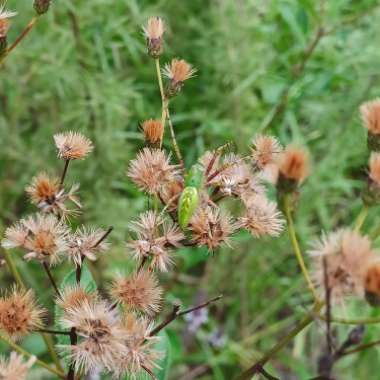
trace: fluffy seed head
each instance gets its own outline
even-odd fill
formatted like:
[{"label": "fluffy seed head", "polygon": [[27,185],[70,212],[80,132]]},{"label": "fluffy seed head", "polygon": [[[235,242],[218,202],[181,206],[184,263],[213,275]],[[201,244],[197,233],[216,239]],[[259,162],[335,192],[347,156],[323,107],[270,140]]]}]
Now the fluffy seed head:
[{"label": "fluffy seed head", "polygon": [[167,90],[167,96],[173,96],[177,94],[181,90],[183,85],[185,81],[191,78],[195,75],[196,71],[191,65],[184,60],[173,59],[170,64],[165,65],[163,70],[163,74],[170,80]]},{"label": "fluffy seed head", "polygon": [[0,329],[6,333],[11,338],[17,340],[25,336],[34,330],[42,327],[42,317],[45,311],[37,306],[36,303],[34,294],[32,290],[19,290],[15,287],[10,293],[5,295],[0,298]]},{"label": "fluffy seed head", "polygon": [[158,285],[158,281],[154,274],[147,271],[141,270],[129,277],[125,277],[120,275],[113,281],[111,288],[111,295],[116,301],[121,303],[131,310],[135,310],[152,316],[160,310],[162,290]]},{"label": "fluffy seed head", "polygon": [[255,163],[259,169],[264,169],[267,165],[275,163],[278,159],[279,155],[282,151],[282,146],[276,138],[272,136],[260,135],[256,135],[252,142],[251,155]]},{"label": "fluffy seed head", "polygon": [[3,6],[0,6],[0,38],[3,38],[7,36],[8,31],[10,27],[10,24],[9,19],[15,16],[18,13],[14,12],[5,10],[5,5],[1,5]]},{"label": "fluffy seed head", "polygon": [[163,150],[157,149],[144,148],[137,155],[136,159],[132,160],[130,163],[127,174],[140,189],[151,194],[157,194],[163,186],[172,181],[173,181],[178,174],[178,168],[174,165],[170,165],[170,157],[167,156]]},{"label": "fluffy seed head", "polygon": [[158,144],[161,142],[164,130],[162,122],[159,120],[148,119],[150,120],[147,120],[142,123],[142,127],[145,139],[147,142],[153,145]]},{"label": "fluffy seed head", "polygon": [[372,152],[370,157],[369,166],[369,175],[371,180],[378,186],[380,186],[380,153],[374,152]]},{"label": "fluffy seed head", "polygon": [[278,211],[276,203],[272,202],[262,195],[258,195],[249,199],[249,203],[247,203],[247,208],[244,215],[239,219],[241,226],[249,231],[254,237],[259,238],[266,235],[273,236],[278,236],[283,229],[284,221],[280,212]]},{"label": "fluffy seed head", "polygon": [[123,322],[126,338],[127,336],[125,343],[127,348],[127,352],[121,358],[117,365],[115,374],[119,376],[127,374],[132,378],[134,378],[140,373],[146,369],[152,372],[160,367],[158,366],[157,362],[163,355],[153,347],[157,344],[159,338],[150,336],[150,332],[153,326],[146,318],[138,318],[132,314],[127,314]]},{"label": "fluffy seed head", "polygon": [[97,228],[90,228],[82,226],[73,234],[69,236],[68,241],[68,245],[67,254],[68,258],[78,265],[81,265],[83,257],[85,257],[92,261],[96,261],[98,255],[104,252],[108,249],[108,245],[106,241],[100,239],[106,234],[104,230]]},{"label": "fluffy seed head", "polygon": [[162,18],[158,17],[150,17],[148,20],[147,25],[143,27],[143,29],[147,42],[148,54],[155,58],[159,57],[162,53],[163,49],[163,35],[165,31],[165,26]]},{"label": "fluffy seed head", "polygon": [[64,288],[60,295],[56,300],[57,305],[63,309],[63,310],[67,310],[81,307],[85,303],[91,304],[97,300],[97,294],[88,292],[85,289],[78,285],[68,286]]},{"label": "fluffy seed head", "polygon": [[371,101],[369,101],[361,105],[360,109],[363,125],[371,134],[376,135],[380,135],[380,99],[378,98]]},{"label": "fluffy seed head", "polygon": [[237,228],[237,226],[230,215],[225,211],[215,208],[208,207],[206,208],[200,207],[190,220],[189,230],[192,232],[192,239],[198,246],[207,246],[209,250],[213,250],[223,243],[229,245],[230,241],[230,237]]},{"label": "fluffy seed head", "polygon": [[116,310],[114,310],[104,302],[100,301],[92,302],[84,301],[79,305],[65,310],[60,321],[62,327],[69,329],[75,328],[79,338],[78,344],[74,346],[63,346],[63,349],[69,352],[69,357],[75,365],[77,371],[82,370],[86,372],[104,368],[110,371],[113,369],[120,356],[125,352],[125,346],[123,343],[124,336]]},{"label": "fluffy seed head", "polygon": [[150,268],[162,271],[167,271],[169,267],[173,264],[173,261],[170,250],[173,247],[177,248],[181,246],[181,242],[185,237],[177,225],[166,221],[162,216],[151,210],[140,215],[139,219],[131,223],[131,230],[134,232],[135,238],[129,242],[127,246],[131,249],[133,258],[140,262],[144,258],[150,258]]},{"label": "fluffy seed head", "polygon": [[30,368],[31,368],[36,360],[36,356],[31,356],[27,362],[23,362],[23,357],[15,352],[12,352],[9,358],[0,357],[0,379],[5,380],[26,380],[26,378]]},{"label": "fluffy seed head", "polygon": [[169,211],[173,211],[177,209],[180,196],[184,188],[184,184],[182,178],[178,177],[176,179],[166,184],[162,189],[160,193],[161,196],[168,210]]},{"label": "fluffy seed head", "polygon": [[309,165],[309,155],[304,149],[293,146],[287,146],[281,157],[279,164],[279,170],[281,175],[286,179],[295,181],[300,184],[308,175],[310,170]]},{"label": "fluffy seed head", "polygon": [[375,254],[371,247],[371,243],[368,237],[362,236],[356,232],[342,229],[321,238],[320,240],[315,243],[312,249],[309,253],[314,259],[314,270],[313,277],[316,285],[322,289],[324,288],[325,281],[323,260],[326,259],[327,273],[327,280],[331,293],[332,299],[341,300],[349,295],[353,295],[364,296],[364,291],[365,277],[368,268],[375,258]]},{"label": "fluffy seed head", "polygon": [[34,259],[48,263],[51,265],[55,264],[59,261],[60,257],[67,249],[67,242],[68,228],[53,215],[49,214],[36,214],[20,221],[6,230],[5,237],[2,241],[2,246],[7,249],[18,247],[25,249],[28,253],[23,257],[27,260]]},{"label": "fluffy seed head", "polygon": [[55,144],[58,150],[58,158],[66,160],[83,159],[93,150],[93,146],[92,142],[88,138],[83,135],[79,133],[70,131],[70,132],[61,133],[54,135]]}]

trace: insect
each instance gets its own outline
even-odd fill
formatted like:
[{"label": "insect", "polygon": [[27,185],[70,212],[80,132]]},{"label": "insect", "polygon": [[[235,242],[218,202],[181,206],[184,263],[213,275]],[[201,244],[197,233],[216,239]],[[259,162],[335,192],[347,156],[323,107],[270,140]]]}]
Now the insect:
[{"label": "insect", "polygon": [[198,164],[192,166],[185,178],[185,187],[181,194],[179,201],[178,210],[178,221],[180,226],[183,230],[187,228],[188,224],[196,209],[199,203],[199,190],[203,184],[203,174]]}]

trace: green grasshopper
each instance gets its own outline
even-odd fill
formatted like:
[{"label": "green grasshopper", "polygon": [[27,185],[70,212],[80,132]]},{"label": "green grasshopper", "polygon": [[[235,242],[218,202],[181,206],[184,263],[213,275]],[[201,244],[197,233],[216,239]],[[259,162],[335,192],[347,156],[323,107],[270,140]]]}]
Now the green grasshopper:
[{"label": "green grasshopper", "polygon": [[184,230],[187,228],[190,220],[197,208],[200,200],[199,191],[203,186],[207,185],[207,182],[225,169],[216,170],[211,176],[210,173],[216,160],[226,147],[232,146],[230,142],[215,150],[211,160],[204,173],[203,172],[199,164],[193,165],[185,177],[185,187],[181,194],[179,201],[177,214],[180,227]]}]

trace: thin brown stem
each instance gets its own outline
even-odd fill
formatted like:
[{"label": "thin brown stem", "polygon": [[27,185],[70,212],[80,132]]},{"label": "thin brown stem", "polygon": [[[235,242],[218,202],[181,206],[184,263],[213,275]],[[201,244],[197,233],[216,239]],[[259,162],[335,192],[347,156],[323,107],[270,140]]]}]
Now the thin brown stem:
[{"label": "thin brown stem", "polygon": [[141,366],[144,371],[148,373],[153,380],[158,380],[157,378],[150,369],[143,365]]},{"label": "thin brown stem", "polygon": [[143,268],[148,258],[147,256],[144,256],[141,261],[140,263],[137,271],[140,272]]},{"label": "thin brown stem", "polygon": [[58,287],[57,286],[53,276],[47,263],[45,262],[42,263],[46,273],[47,273],[49,279],[57,295],[59,296],[61,295]]},{"label": "thin brown stem", "polygon": [[38,329],[34,331],[41,333],[45,333],[53,335],[70,335],[70,332],[66,331],[62,331],[46,329]]},{"label": "thin brown stem", "polygon": [[[77,344],[78,338],[77,334],[76,333],[76,329],[74,328],[72,328],[70,332],[70,342],[72,346],[75,346]],[[67,380],[75,380],[75,370],[74,363],[71,363],[69,368],[67,376]]]},{"label": "thin brown stem", "polygon": [[64,168],[61,176],[60,182],[60,186],[62,187],[64,183],[64,182],[67,172],[70,161],[71,160],[65,160]]},{"label": "thin brown stem", "polygon": [[172,312],[168,315],[166,319],[154,329],[151,331],[150,336],[154,336],[155,335],[172,322],[179,317],[205,307],[214,302],[217,301],[223,297],[224,296],[220,295],[203,303],[194,307],[187,309],[183,311],[180,311],[180,305],[176,304],[173,307],[173,308]]},{"label": "thin brown stem", "polygon": [[350,350],[347,350],[342,353],[341,353],[340,357],[356,353],[367,349],[376,346],[380,345],[380,340],[376,340],[376,341],[371,342],[358,346],[357,347]]},{"label": "thin brown stem", "polygon": [[168,121],[169,128],[171,136],[173,147],[178,160],[181,167],[184,168],[184,163],[182,155],[177,142],[173,124],[171,118],[169,108],[169,104],[168,100],[166,101],[165,102],[165,107],[166,117]]},{"label": "thin brown stem", "polygon": [[112,226],[110,226],[104,234],[96,243],[93,248],[95,248],[99,246],[109,235],[113,230],[115,228]]}]

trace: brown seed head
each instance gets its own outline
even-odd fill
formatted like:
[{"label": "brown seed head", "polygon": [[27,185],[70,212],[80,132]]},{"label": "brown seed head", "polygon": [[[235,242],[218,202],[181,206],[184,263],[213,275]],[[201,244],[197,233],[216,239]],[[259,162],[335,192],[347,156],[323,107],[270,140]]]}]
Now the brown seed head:
[{"label": "brown seed head", "polygon": [[160,120],[156,120],[150,119],[151,120],[147,120],[142,123],[142,127],[145,139],[149,144],[155,145],[160,143],[162,139],[164,129],[163,126],[162,122]]},{"label": "brown seed head", "polygon": [[32,290],[19,290],[15,288],[7,295],[3,296],[0,300],[0,327],[10,338],[17,340],[21,338],[42,326],[42,317],[45,311],[36,305],[34,294]]},{"label": "brown seed head", "polygon": [[174,180],[179,173],[177,166],[170,164],[170,156],[167,156],[163,150],[157,149],[144,148],[137,155],[136,159],[132,160],[130,163],[127,174],[140,189],[151,194],[157,194],[164,185]]},{"label": "brown seed head", "polygon": [[173,59],[170,64],[166,65],[163,70],[163,73],[170,81],[169,85],[167,89],[167,96],[173,96],[177,94],[181,89],[185,81],[193,77],[196,71],[191,65],[184,60]]},{"label": "brown seed head", "polygon": [[141,270],[129,277],[119,276],[112,282],[111,293],[112,297],[117,301],[128,307],[129,309],[138,311],[150,315],[154,315],[160,310],[162,290],[158,285],[158,281],[154,274],[147,271]]},{"label": "brown seed head", "polygon": [[60,295],[56,300],[58,306],[65,310],[76,308],[80,308],[84,303],[91,303],[97,301],[97,294],[88,292],[79,285],[75,285],[73,286],[68,286],[64,288]]},{"label": "brown seed head", "polygon": [[280,159],[279,166],[280,174],[286,179],[292,180],[301,183],[308,175],[310,170],[309,165],[309,155],[304,149],[293,146],[287,146]]},{"label": "brown seed head", "polygon": [[364,103],[360,106],[361,117],[362,119],[363,125],[371,134],[376,135],[380,135],[380,99],[378,98],[371,101]]},{"label": "brown seed head", "polygon": [[34,177],[30,185],[26,187],[26,191],[31,200],[34,204],[38,204],[42,202],[51,203],[55,202],[56,196],[60,189],[59,179],[56,177],[49,177],[46,173],[42,173],[35,177]]},{"label": "brown seed head", "polygon": [[264,169],[267,165],[272,164],[278,159],[279,155],[282,151],[282,146],[275,137],[271,136],[261,135],[256,135],[252,142],[251,154],[253,159],[255,163],[259,169]]},{"label": "brown seed head", "polygon": [[1,5],[3,6],[0,6],[0,38],[5,38],[7,35],[8,31],[10,27],[10,23],[9,19],[15,16],[18,13],[5,10],[5,5]]},{"label": "brown seed head", "polygon": [[91,141],[86,137],[79,133],[70,131],[71,132],[62,133],[54,135],[55,144],[58,150],[58,157],[65,160],[84,159],[93,149],[93,145]]}]

